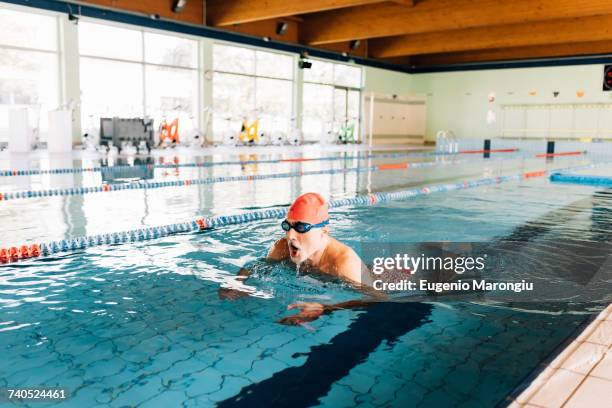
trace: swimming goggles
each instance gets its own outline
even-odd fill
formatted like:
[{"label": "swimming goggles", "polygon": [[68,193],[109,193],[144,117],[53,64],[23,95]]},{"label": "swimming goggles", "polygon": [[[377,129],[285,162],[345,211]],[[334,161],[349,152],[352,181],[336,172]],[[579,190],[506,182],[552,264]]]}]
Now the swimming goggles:
[{"label": "swimming goggles", "polygon": [[329,220],[326,220],[320,223],[316,224],[304,223],[299,221],[293,224],[289,223],[286,219],[281,224],[282,229],[287,232],[293,228],[296,232],[301,233],[305,233],[309,231],[313,228],[320,228],[325,226],[329,224]]}]

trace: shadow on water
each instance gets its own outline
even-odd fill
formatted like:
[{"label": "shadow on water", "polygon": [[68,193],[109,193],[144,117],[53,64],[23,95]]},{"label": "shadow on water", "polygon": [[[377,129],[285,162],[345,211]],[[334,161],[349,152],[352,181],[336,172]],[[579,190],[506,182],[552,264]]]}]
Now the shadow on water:
[{"label": "shadow on water", "polygon": [[352,368],[366,360],[369,354],[376,350],[382,343],[392,344],[403,335],[429,322],[428,318],[432,309],[431,305],[419,303],[379,303],[369,307],[356,317],[347,330],[336,336],[327,343],[314,346],[308,354],[306,362],[298,367],[291,367],[276,373],[269,379],[244,387],[238,395],[220,402],[218,407],[306,407],[316,405],[319,399],[327,395],[333,384],[347,375]]}]

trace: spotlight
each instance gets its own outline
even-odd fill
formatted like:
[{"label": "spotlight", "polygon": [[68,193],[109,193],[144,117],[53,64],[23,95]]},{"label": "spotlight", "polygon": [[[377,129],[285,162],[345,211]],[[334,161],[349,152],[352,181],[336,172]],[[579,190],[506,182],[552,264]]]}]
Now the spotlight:
[{"label": "spotlight", "polygon": [[348,57],[348,53],[347,52],[343,52],[340,54],[344,57]]},{"label": "spotlight", "polygon": [[350,49],[353,50],[357,49],[360,45],[360,40],[356,39],[358,40],[354,40],[350,41],[349,46]]},{"label": "spotlight", "polygon": [[280,36],[284,35],[287,31],[289,26],[289,24],[285,22],[278,22],[276,26],[276,34]]},{"label": "spotlight", "polygon": [[172,11],[175,13],[179,13],[183,11],[187,3],[187,0],[174,0],[173,3],[172,7]]},{"label": "spotlight", "polygon": [[150,14],[149,17],[153,20],[158,20],[160,19],[160,15],[158,14]]},{"label": "spotlight", "polygon": [[78,24],[79,18],[73,14],[71,13],[69,13],[68,16],[68,20],[74,23],[75,25]]},{"label": "spotlight", "polygon": [[262,38],[264,42],[268,42],[270,41],[270,37],[266,36],[265,36]]},{"label": "spotlight", "polygon": [[300,59],[298,65],[300,69],[310,69],[312,66],[312,62],[302,59]]}]

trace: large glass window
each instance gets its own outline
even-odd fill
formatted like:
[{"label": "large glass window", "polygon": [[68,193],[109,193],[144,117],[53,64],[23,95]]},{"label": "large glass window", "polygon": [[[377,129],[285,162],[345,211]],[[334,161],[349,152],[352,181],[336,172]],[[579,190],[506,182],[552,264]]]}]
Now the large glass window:
[{"label": "large glass window", "polygon": [[362,71],[360,67],[317,60],[313,60],[311,69],[304,69],[302,127],[306,141],[325,141],[331,132],[336,131],[345,126],[354,125],[355,136],[358,137],[360,116],[360,93],[362,78]]},{"label": "large glass window", "polygon": [[214,134],[224,134],[232,130],[240,129],[240,124],[244,118],[260,118],[260,128],[264,133],[268,132],[285,131],[289,128],[293,110],[293,79],[294,61],[293,57],[288,55],[222,44],[214,44],[213,51],[213,65],[214,69],[213,86],[213,99],[214,113],[213,130]]},{"label": "large glass window", "polygon": [[47,112],[59,106],[59,83],[58,22],[57,17],[5,8],[0,7],[0,139],[5,142],[8,138],[8,113],[11,108],[28,108],[31,127],[42,130],[41,135],[47,128]]},{"label": "large glass window", "polygon": [[79,40],[81,87],[81,113],[84,127],[99,126],[100,117],[139,117],[148,116],[153,118],[158,125],[163,118],[170,120],[177,118],[183,123],[191,123],[191,116],[197,121],[199,116],[198,107],[199,84],[198,75],[198,50],[197,41],[186,38],[84,21],[79,23]]}]

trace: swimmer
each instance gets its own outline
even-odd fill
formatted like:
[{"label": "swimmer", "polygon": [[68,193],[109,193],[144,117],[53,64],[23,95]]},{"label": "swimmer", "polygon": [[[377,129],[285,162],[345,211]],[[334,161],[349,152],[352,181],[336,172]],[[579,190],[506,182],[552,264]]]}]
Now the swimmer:
[{"label": "swimmer", "polygon": [[[280,224],[286,235],[274,243],[269,251],[266,259],[273,262],[290,261],[301,271],[306,273],[316,272],[337,277],[356,286],[371,286],[369,270],[353,249],[335,239],[329,235],[329,221],[328,206],[323,197],[315,193],[306,193],[297,198],[288,210],[287,218]],[[315,302],[300,302],[289,305],[288,310],[299,309],[299,314],[283,318],[279,322],[285,324],[298,324],[315,319],[334,310],[356,307],[364,301],[352,301],[345,304],[331,305],[325,305]],[[234,299],[248,295],[246,293],[232,289],[223,288],[219,290],[219,297],[226,299]],[[251,273],[243,267],[238,274],[240,279],[245,280]]]}]

